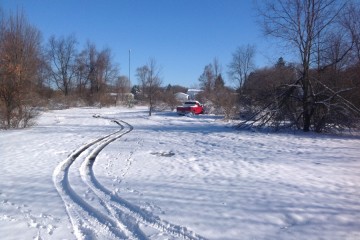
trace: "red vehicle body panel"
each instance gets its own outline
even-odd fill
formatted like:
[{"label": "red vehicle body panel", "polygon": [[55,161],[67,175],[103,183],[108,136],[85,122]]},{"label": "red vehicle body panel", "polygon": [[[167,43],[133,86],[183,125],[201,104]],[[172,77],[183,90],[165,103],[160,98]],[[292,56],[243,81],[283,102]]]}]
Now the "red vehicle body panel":
[{"label": "red vehicle body panel", "polygon": [[184,103],[184,106],[181,106],[177,107],[177,113],[180,115],[184,115],[189,113],[196,114],[202,114],[204,111],[203,106],[197,101],[188,101]]}]

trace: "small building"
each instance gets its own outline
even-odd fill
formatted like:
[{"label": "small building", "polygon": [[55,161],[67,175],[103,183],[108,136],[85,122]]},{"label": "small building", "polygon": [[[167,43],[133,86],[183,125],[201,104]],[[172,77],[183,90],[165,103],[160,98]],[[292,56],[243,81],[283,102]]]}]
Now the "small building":
[{"label": "small building", "polygon": [[185,93],[181,92],[176,93],[174,94],[177,101],[178,100],[180,102],[184,102],[188,100],[189,100],[189,95]]},{"label": "small building", "polygon": [[189,100],[194,100],[196,99],[196,95],[201,92],[202,92],[202,90],[196,89],[188,89],[187,94],[189,96]]}]

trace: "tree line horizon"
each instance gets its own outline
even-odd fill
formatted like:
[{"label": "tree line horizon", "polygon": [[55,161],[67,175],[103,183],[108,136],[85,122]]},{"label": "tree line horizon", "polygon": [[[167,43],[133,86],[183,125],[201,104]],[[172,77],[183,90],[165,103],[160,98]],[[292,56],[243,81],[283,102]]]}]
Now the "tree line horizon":
[{"label": "tree line horizon", "polygon": [[[296,52],[298,57],[298,62],[288,62],[280,55],[276,64],[260,68],[255,68],[256,45],[244,44],[235,49],[226,72],[234,87],[225,86],[220,62],[215,58],[200,71],[198,82],[202,92],[196,97],[206,105],[209,113],[222,114],[227,119],[237,119],[241,120],[237,127],[244,128],[300,129],[304,131],[325,132],[359,128],[360,118],[360,18],[360,6],[353,1],[331,0],[265,0],[257,6],[259,22],[265,35],[279,40]],[[153,110],[166,107],[173,109],[178,103],[173,94],[177,92],[183,92],[187,89],[182,86],[164,86],[160,68],[154,58],[136,69],[137,84],[131,84],[128,76],[121,75],[118,66],[113,62],[110,48],[100,49],[89,40],[82,49],[77,49],[77,41],[75,35],[63,36],[51,36],[46,43],[42,42],[40,31],[28,22],[23,12],[6,15],[0,8],[0,128],[7,129],[12,128],[27,127],[38,114],[40,107],[52,105],[68,107],[80,105],[93,106],[106,106],[120,102],[130,106],[134,100],[149,105],[149,116]],[[130,99],[126,94],[131,91],[136,99]],[[116,100],[108,93],[116,93]]]}]

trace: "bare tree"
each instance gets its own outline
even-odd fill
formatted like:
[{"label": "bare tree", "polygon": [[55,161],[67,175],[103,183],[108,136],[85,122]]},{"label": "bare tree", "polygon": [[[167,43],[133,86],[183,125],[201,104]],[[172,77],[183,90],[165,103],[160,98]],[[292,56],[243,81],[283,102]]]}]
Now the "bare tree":
[{"label": "bare tree", "polygon": [[214,68],[212,64],[209,64],[205,66],[203,72],[199,78],[200,86],[203,91],[204,96],[209,99],[211,95],[214,85],[216,77],[215,75]]},{"label": "bare tree", "polygon": [[155,59],[150,59],[148,64],[148,68],[149,70],[146,85],[149,103],[149,116],[151,116],[156,100],[156,95],[162,83],[162,81],[160,77],[160,73],[161,69],[158,67]]},{"label": "bare tree", "polygon": [[116,82],[115,89],[116,87],[117,96],[118,100],[119,100],[122,102],[128,101],[126,93],[127,95],[130,91],[130,82],[127,76],[119,76]]},{"label": "bare tree", "polygon": [[150,115],[151,117],[154,106],[155,106],[157,94],[162,83],[162,81],[160,77],[160,68],[158,67],[155,59],[150,59],[147,65],[140,67],[136,70],[137,74],[136,74],[140,85],[141,85],[144,96],[148,103],[149,107],[149,117]]},{"label": "bare tree", "polygon": [[97,50],[95,44],[88,42],[85,51],[87,58],[86,63],[87,61],[87,78],[89,82],[90,86],[90,95],[91,97],[98,92],[97,73],[97,69],[96,65],[97,59]]},{"label": "bare tree", "polygon": [[222,71],[222,67],[218,59],[218,58],[215,57],[213,60],[213,63],[212,64],[215,78],[214,85],[217,77],[218,78],[221,75]]},{"label": "bare tree", "polygon": [[147,76],[149,71],[149,67],[146,65],[143,66],[136,69],[136,75],[139,83],[140,91],[140,100],[144,100],[145,99],[146,89],[147,83],[146,85],[147,80]]},{"label": "bare tree", "polygon": [[227,120],[235,118],[238,114],[239,112],[239,108],[237,103],[238,101],[238,93],[236,93],[233,89],[226,87],[225,87],[219,91],[222,96],[223,97],[219,99],[219,104],[221,107],[223,111],[224,115],[224,119]]},{"label": "bare tree", "polygon": [[223,79],[221,74],[218,74],[214,82],[214,85],[213,90],[211,96],[211,100],[214,105],[215,108],[220,110],[221,111],[223,110],[221,105],[222,101],[222,99],[229,97],[229,96],[226,95],[224,90],[226,89],[225,87],[225,83]]},{"label": "bare tree", "polygon": [[205,66],[203,72],[199,78],[200,86],[203,91],[196,95],[197,100],[203,102],[205,106],[208,113],[219,114],[224,114],[224,118],[227,119],[233,118],[238,111],[238,107],[236,103],[238,98],[238,94],[234,90],[230,88],[225,86],[225,82],[222,76],[222,68],[220,63],[217,58],[214,58],[213,62]]},{"label": "bare tree", "polygon": [[[276,127],[290,119],[293,120],[292,111],[286,111],[280,107],[281,104],[278,98],[278,95],[284,86],[288,86],[297,79],[296,71],[293,65],[285,62],[283,58],[279,58],[278,62],[272,67],[268,67],[255,70],[249,76],[242,88],[242,94],[240,97],[242,103],[241,116],[244,119],[248,119],[252,122],[256,122],[261,126],[269,122],[269,120],[273,121],[271,124]],[[284,106],[293,110],[290,105]]]},{"label": "bare tree", "polygon": [[106,85],[113,84],[118,78],[118,69],[117,65],[113,63],[111,53],[111,49],[107,48],[98,53],[97,65],[98,71],[98,80],[100,83],[99,85],[105,84]]},{"label": "bare tree", "polygon": [[228,73],[230,77],[236,84],[236,89],[240,89],[246,81],[251,71],[255,69],[254,59],[255,55],[255,45],[251,45],[247,44],[249,45],[238,47],[236,50],[232,55],[232,60],[228,67],[229,69]]},{"label": "bare tree", "polygon": [[209,64],[205,66],[203,72],[199,78],[200,87],[203,91],[203,95],[208,98],[209,98],[213,91],[215,86],[215,82],[217,78],[221,75],[222,69],[221,65],[218,59],[214,58],[212,63]]},{"label": "bare tree", "polygon": [[162,95],[163,95],[161,100],[169,107],[172,112],[177,106],[181,104],[181,101],[177,100],[175,94],[181,92],[186,92],[187,90],[186,88],[177,85],[173,86],[170,84],[165,88],[163,90]]},{"label": "bare tree", "polygon": [[33,116],[34,118],[34,96],[37,86],[37,81],[39,74],[41,65],[40,42],[40,32],[35,28],[29,24],[23,14],[18,12],[16,15],[10,15],[7,19],[4,15],[0,15],[0,104],[1,110],[0,115],[2,124],[5,128],[16,127],[26,127]]},{"label": "bare tree", "polygon": [[63,37],[57,38],[55,36],[51,36],[48,43],[48,48],[47,53],[49,60],[49,65],[50,75],[53,81],[56,85],[63,93],[66,96],[68,96],[72,87],[75,70],[76,48],[77,41],[74,36],[69,36],[66,38]]},{"label": "bare tree", "polygon": [[83,95],[85,90],[87,100],[89,101],[89,104],[100,103],[108,101],[107,90],[107,85],[115,85],[116,81],[118,77],[118,69],[117,65],[113,63],[110,49],[105,49],[99,52],[96,48],[95,44],[88,42],[86,48],[77,56],[76,63],[75,70],[76,68],[77,89],[81,91]]},{"label": "bare tree", "polygon": [[79,54],[78,54],[75,61],[75,65],[74,69],[75,73],[75,78],[76,92],[79,97],[83,99],[85,99],[88,92],[89,78],[88,79],[89,73],[89,63],[88,54],[86,50],[84,50]]},{"label": "bare tree", "polygon": [[359,4],[354,4],[356,3],[352,2],[347,6],[345,13],[341,15],[341,23],[344,27],[349,33],[350,37],[351,37],[354,44],[354,55],[355,61],[360,62],[360,17],[359,19],[360,13],[360,8]]},{"label": "bare tree", "polygon": [[114,85],[118,76],[118,69],[116,65],[112,63],[111,57],[111,53],[110,49],[105,49],[103,50],[97,54],[96,69],[95,87],[97,99],[100,104],[107,104],[112,101],[111,100],[108,92],[108,88],[106,88],[110,85]]},{"label": "bare tree", "polygon": [[[319,60],[325,51],[324,39],[328,36],[328,34],[337,30],[335,26],[339,17],[344,12],[347,2],[338,0],[284,0],[266,1],[260,11],[263,21],[263,28],[266,34],[285,41],[287,44],[296,48],[299,56],[301,68],[299,68],[300,75],[298,80],[292,84],[280,94],[279,102],[284,106],[288,100],[299,98],[302,106],[302,110],[298,115],[296,119],[296,124],[302,127],[303,131],[309,131],[312,126],[317,130],[319,125],[324,126],[326,119],[330,112],[331,104],[339,95],[344,90],[333,90],[320,81],[319,77],[320,71],[326,69],[329,65],[320,67]],[[345,57],[353,45],[350,45],[348,49],[342,52],[341,57],[336,59],[330,65],[334,65]],[[312,74],[312,68],[318,68],[318,74]],[[316,119],[315,115],[321,113],[322,117]],[[320,93],[327,91],[327,98]],[[299,86],[302,91],[297,91]],[[346,102],[342,97],[343,104]],[[347,102],[345,106],[350,106]],[[355,107],[351,109],[357,111]]]},{"label": "bare tree", "polygon": [[215,80],[213,92],[211,96],[211,100],[214,105],[215,111],[217,113],[224,114],[224,118],[227,120],[234,118],[236,114],[238,111],[238,95],[235,90],[225,86],[225,83],[223,79],[221,74],[218,74]]}]

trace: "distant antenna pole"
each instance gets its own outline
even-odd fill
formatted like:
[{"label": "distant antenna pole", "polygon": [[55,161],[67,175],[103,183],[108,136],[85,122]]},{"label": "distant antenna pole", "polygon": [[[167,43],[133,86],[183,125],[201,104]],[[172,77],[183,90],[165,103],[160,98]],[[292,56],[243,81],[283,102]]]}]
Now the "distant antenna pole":
[{"label": "distant antenna pole", "polygon": [[130,72],[130,65],[131,67],[130,62],[131,58],[130,60],[131,53],[131,49],[129,49],[129,81],[131,85]]}]

